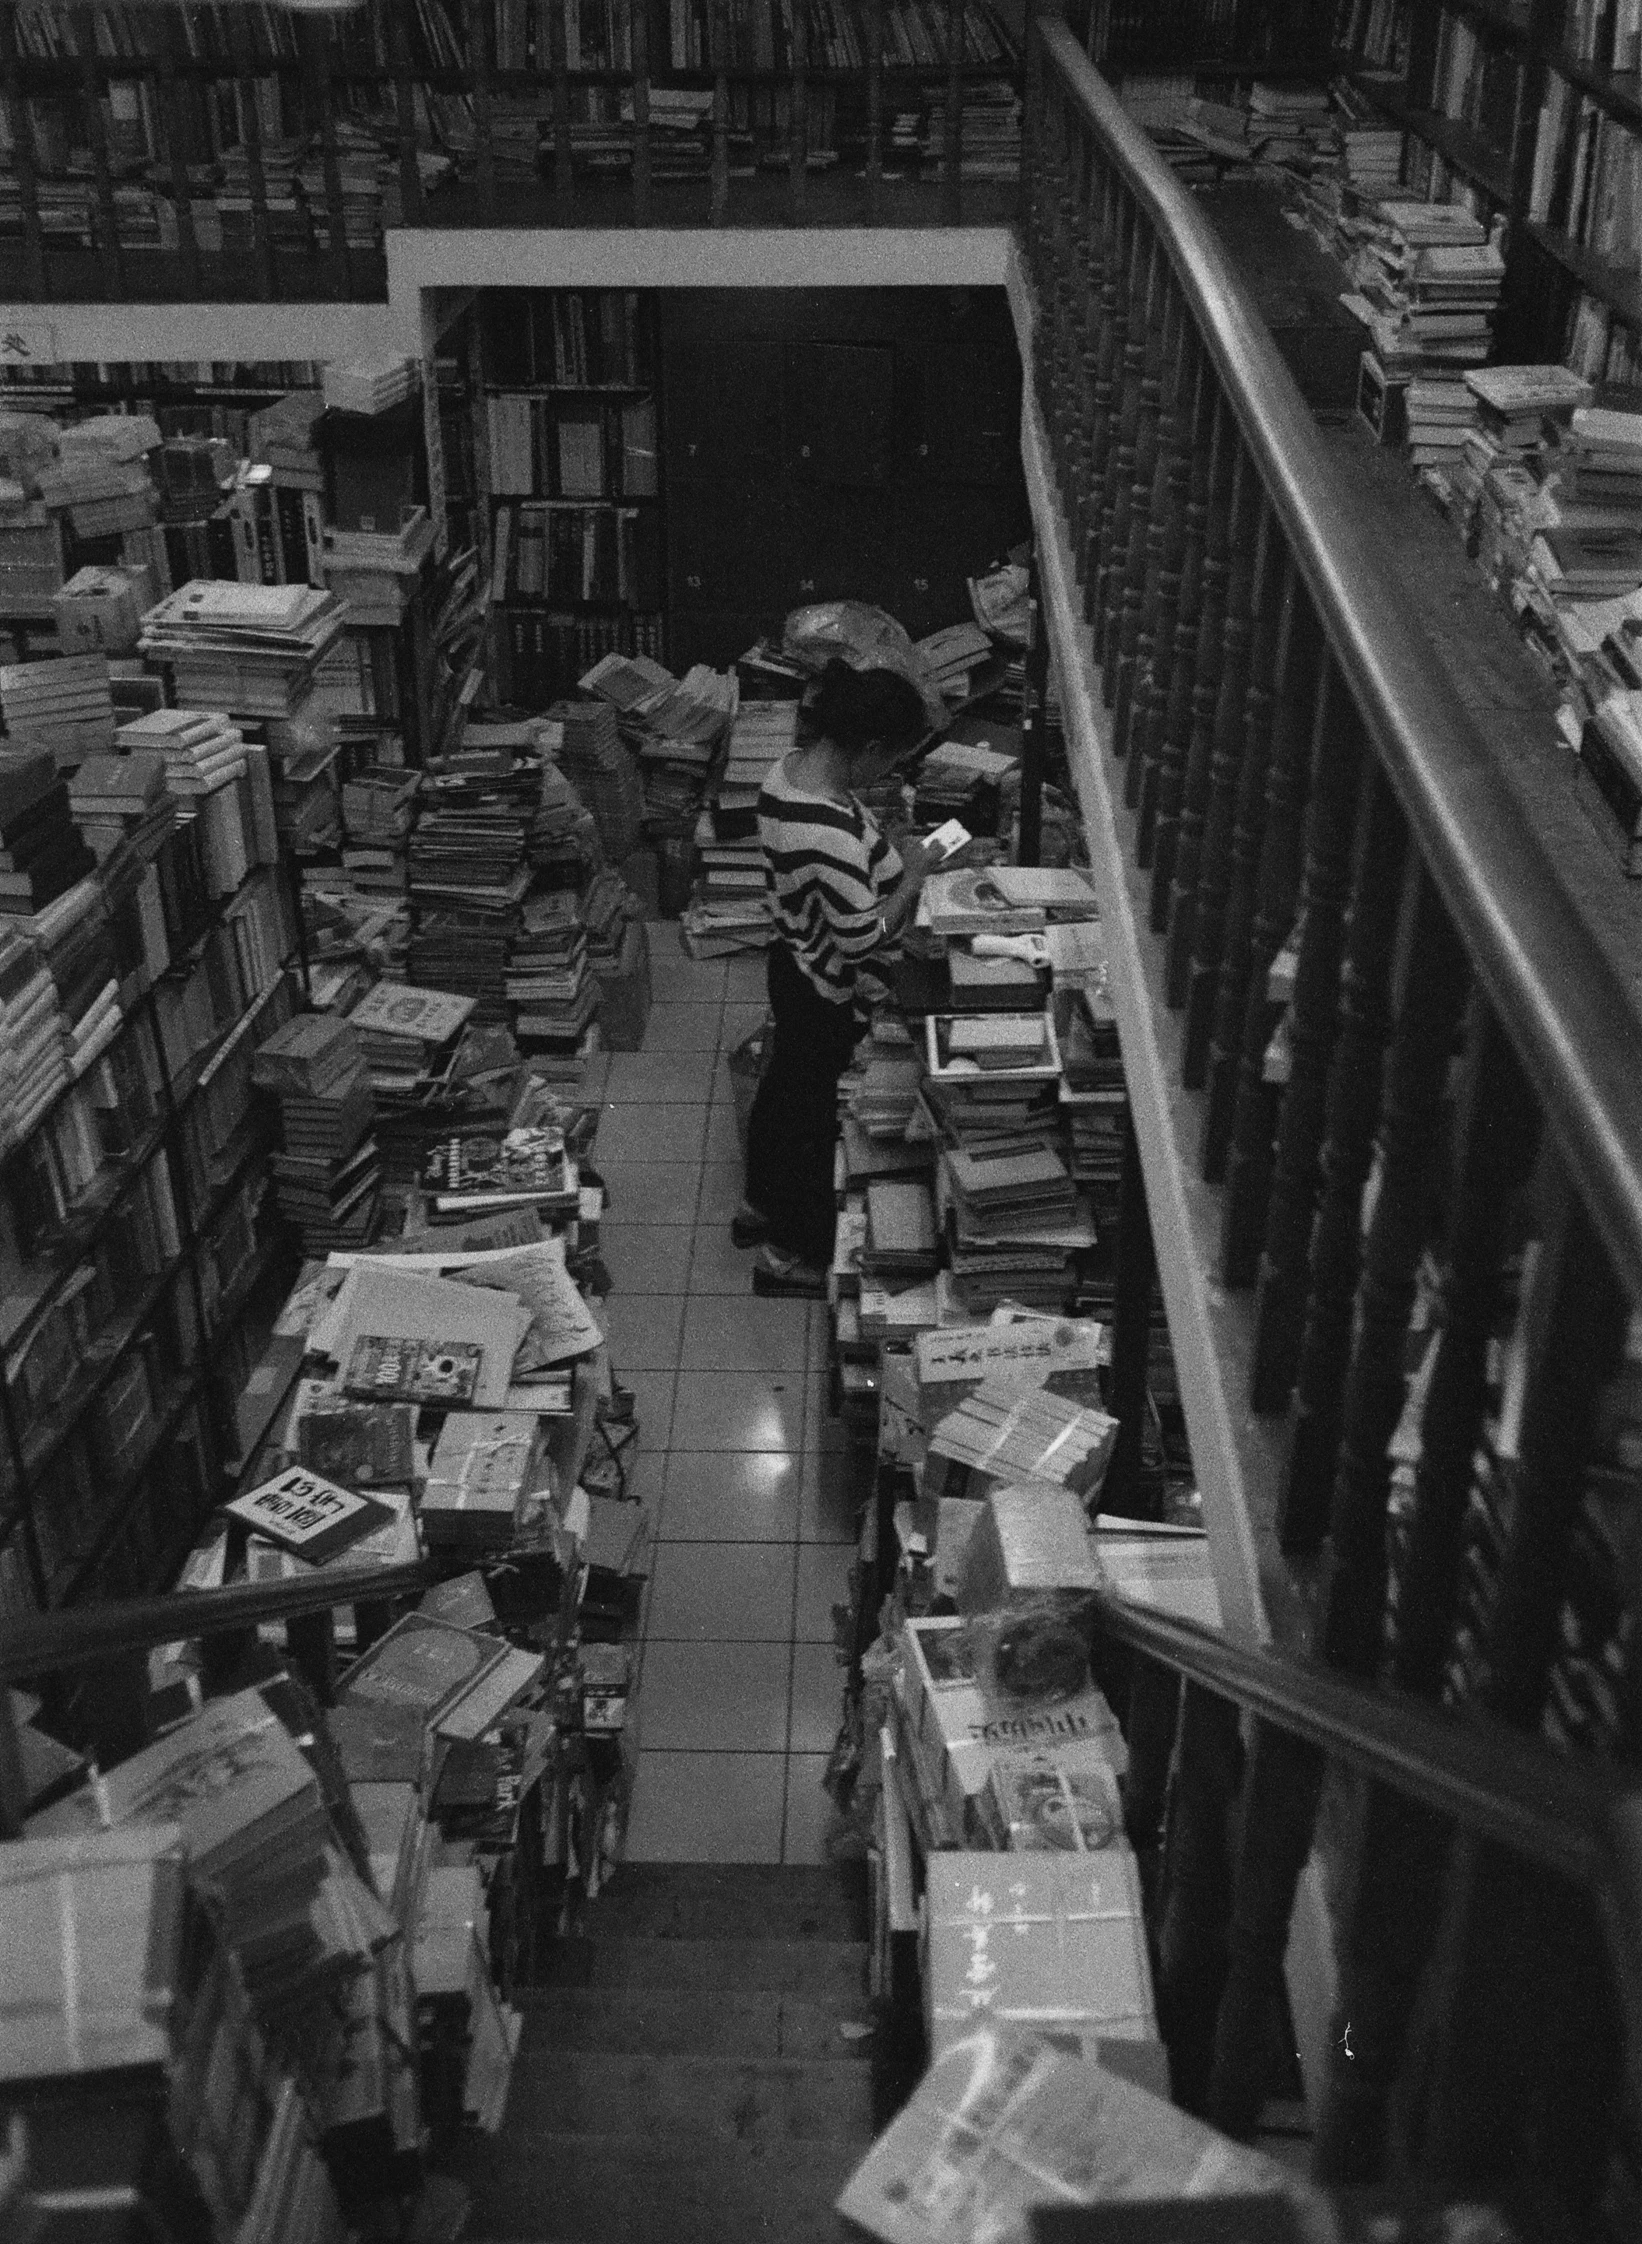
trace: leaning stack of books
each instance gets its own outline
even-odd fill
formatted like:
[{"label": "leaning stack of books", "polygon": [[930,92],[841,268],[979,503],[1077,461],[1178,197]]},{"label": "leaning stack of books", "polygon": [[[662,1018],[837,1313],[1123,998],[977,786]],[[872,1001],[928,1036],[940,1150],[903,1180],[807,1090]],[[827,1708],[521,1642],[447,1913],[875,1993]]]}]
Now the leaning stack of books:
[{"label": "leaning stack of books", "polygon": [[393,1084],[415,1083],[450,1066],[458,1037],[475,1009],[472,996],[384,981],[377,984],[358,1001],[349,1017],[373,1078]]},{"label": "leaning stack of books", "polygon": [[60,770],[71,771],[88,755],[108,751],[115,741],[115,719],[107,656],[96,653],[44,661],[0,666],[0,710],[4,717],[8,748],[16,751],[49,749]]},{"label": "leaning stack of books", "polygon": [[527,827],[539,798],[540,780],[531,762],[497,775],[442,775],[424,784],[409,851],[409,888],[414,918],[408,968],[415,982],[464,994],[474,1001],[474,1019],[484,1026],[509,1020],[506,978],[509,945],[517,939],[520,911],[531,882],[525,860]]},{"label": "leaning stack of books", "polygon": [[347,1022],[325,1013],[302,1014],[262,1043],[252,1064],[252,1080],[278,1101],[281,1149],[271,1159],[278,1210],[298,1230],[305,1255],[363,1243],[368,1236],[380,1181],[380,1161],[371,1129],[375,1104],[359,1040]]},{"label": "leaning stack of books", "polygon": [[635,766],[621,744],[615,706],[607,698],[557,705],[550,715],[559,728],[558,739],[549,738],[550,753],[594,818],[606,854],[618,864],[640,845],[644,800]]},{"label": "leaning stack of books", "polygon": [[588,932],[578,896],[570,889],[540,892],[527,900],[508,951],[506,997],[514,1013],[514,1032],[523,1048],[573,1053],[579,1047],[598,1009],[599,991],[588,970]]}]

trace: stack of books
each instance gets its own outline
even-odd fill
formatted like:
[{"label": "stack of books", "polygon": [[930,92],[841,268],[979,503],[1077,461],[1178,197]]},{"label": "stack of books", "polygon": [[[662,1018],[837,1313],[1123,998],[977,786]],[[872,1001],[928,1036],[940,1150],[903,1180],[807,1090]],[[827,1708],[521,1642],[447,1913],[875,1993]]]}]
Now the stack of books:
[{"label": "stack of books", "polygon": [[537,1413],[524,1411],[478,1412],[459,1410],[448,1413],[435,1445],[421,1509],[422,1525],[430,1547],[475,1556],[507,1546],[513,1539],[516,1521],[545,1467],[545,1425]]},{"label": "stack of books", "polygon": [[373,1078],[417,1082],[451,1060],[456,1041],[475,1009],[472,996],[383,981],[361,997],[349,1017]]},{"label": "stack of books", "polygon": [[151,857],[159,840],[175,821],[175,802],[168,789],[165,757],[151,750],[136,753],[92,756],[79,766],[68,787],[74,823],[100,863],[105,862],[128,838],[143,855]]},{"label": "stack of books", "polygon": [[375,1104],[358,1037],[347,1022],[325,1013],[302,1014],[265,1041],[252,1062],[252,1081],[278,1099],[282,1150],[271,1158],[279,1212],[298,1230],[305,1254],[312,1255],[349,1245],[362,1245],[368,1236],[380,1182],[380,1161],[371,1129]]},{"label": "stack of books", "polygon": [[891,1291],[932,1277],[940,1265],[940,1245],[934,1201],[926,1183],[913,1177],[871,1181],[866,1191],[865,1230],[859,1257],[859,1268],[863,1279],[874,1278]]},{"label": "stack of books", "polygon": [[598,1010],[599,990],[589,971],[588,931],[579,899],[573,890],[557,890],[533,895],[524,906],[507,960],[506,996],[513,1013],[514,1032],[523,1048],[568,1052],[577,1050]]},{"label": "stack of books", "polygon": [[82,880],[96,862],[74,825],[69,788],[60,777],[54,753],[42,748],[0,752],[0,915],[28,918],[47,907]]},{"label": "stack of books", "polygon": [[984,743],[944,741],[931,751],[918,766],[914,807],[917,820],[936,826],[956,815],[972,834],[993,835],[1007,831],[1019,780],[1019,760]]},{"label": "stack of books", "polygon": [[88,755],[108,751],[115,739],[115,719],[107,655],[97,653],[0,666],[0,710],[4,717],[8,748],[15,750],[49,749],[61,770],[72,770]]},{"label": "stack of books", "polygon": [[247,771],[245,736],[223,711],[198,708],[159,709],[119,727],[115,743],[123,754],[150,751],[162,757],[168,788],[178,799],[199,798]]},{"label": "stack of books", "polygon": [[1504,259],[1482,223],[1462,204],[1385,201],[1377,207],[1373,229],[1357,253],[1352,270],[1359,293],[1343,300],[1369,327],[1375,355],[1385,373],[1415,373],[1443,365],[1456,370],[1485,362],[1491,350],[1492,321],[1504,275]]},{"label": "stack of books", "polygon": [[345,612],[333,593],[304,585],[257,585],[194,579],[149,611],[143,619],[142,653],[170,666],[177,705],[288,719],[307,696],[320,660],[344,627]]},{"label": "stack of books", "polygon": [[722,838],[730,838],[731,832],[756,831],[758,797],[768,773],[796,744],[799,701],[771,699],[739,702],[731,724],[725,759],[714,793],[713,815],[715,832]]},{"label": "stack of books", "polygon": [[474,999],[474,1017],[481,1025],[507,1022],[506,967],[509,944],[517,938],[520,909],[530,887],[525,838],[541,787],[535,765],[524,764],[502,776],[441,775],[424,783],[409,852],[409,888],[414,918],[408,965],[416,982],[465,994]]},{"label": "stack of books", "polygon": [[343,831],[342,861],[355,886],[365,893],[404,894],[408,881],[408,842],[419,773],[396,768],[367,769],[344,781],[341,792]]},{"label": "stack of books", "polygon": [[324,405],[330,410],[371,415],[382,414],[412,395],[418,387],[417,363],[408,357],[370,361],[327,361],[322,376]]},{"label": "stack of books", "polygon": [[549,715],[560,731],[549,741],[552,756],[592,815],[607,857],[618,864],[636,850],[642,837],[644,798],[634,763],[622,746],[615,707],[609,699],[557,704]]}]

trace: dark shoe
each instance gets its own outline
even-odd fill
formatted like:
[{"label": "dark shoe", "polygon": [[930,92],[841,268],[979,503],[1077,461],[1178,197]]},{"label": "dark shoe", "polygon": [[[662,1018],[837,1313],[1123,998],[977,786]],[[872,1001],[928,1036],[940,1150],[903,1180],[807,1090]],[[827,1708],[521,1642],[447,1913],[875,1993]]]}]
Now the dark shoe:
[{"label": "dark shoe", "polygon": [[794,1257],[782,1255],[767,1246],[752,1271],[752,1290],[762,1297],[825,1299],[827,1292],[826,1273]]}]

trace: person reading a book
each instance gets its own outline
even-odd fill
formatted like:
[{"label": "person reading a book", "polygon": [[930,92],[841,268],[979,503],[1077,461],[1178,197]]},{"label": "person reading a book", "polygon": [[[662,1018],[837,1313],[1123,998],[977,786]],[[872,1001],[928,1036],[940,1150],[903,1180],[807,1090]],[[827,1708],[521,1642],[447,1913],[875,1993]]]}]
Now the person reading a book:
[{"label": "person reading a book", "polygon": [[745,1197],[731,1227],[737,1245],[761,1247],[752,1282],[758,1294],[823,1296],[836,1228],[833,1178],[838,1084],[864,1026],[862,975],[889,964],[935,857],[915,840],[898,853],[884,838],[857,793],[888,773],[926,735],[923,698],[907,677],[886,668],[855,669],[836,657],[828,663],[806,708],[800,744],[769,771],[759,800],[759,829],[774,920],[766,974],[774,1034],[749,1120]]}]

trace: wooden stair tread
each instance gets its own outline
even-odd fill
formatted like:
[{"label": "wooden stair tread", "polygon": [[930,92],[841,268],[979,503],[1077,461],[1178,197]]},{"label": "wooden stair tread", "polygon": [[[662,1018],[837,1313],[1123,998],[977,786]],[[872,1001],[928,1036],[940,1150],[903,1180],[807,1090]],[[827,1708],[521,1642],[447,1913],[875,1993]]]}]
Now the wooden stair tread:
[{"label": "wooden stair tread", "polygon": [[519,1990],[521,2006],[527,2008],[536,1989],[615,1987],[629,1989],[766,1991],[799,1995],[816,2002],[864,1997],[867,1946],[862,1941],[761,1939],[732,1942],[720,1939],[634,1937],[623,1939],[598,1938],[561,1940],[541,1961],[532,1987]]},{"label": "wooden stair tread", "polygon": [[845,2038],[841,2024],[867,2020],[868,2010],[864,1992],[835,2002],[819,2002],[776,1990],[721,1989],[706,2001],[698,1990],[569,1986],[521,1991],[517,2003],[525,2014],[522,2048],[545,2046],[568,2051],[747,2058],[841,2058],[865,2066],[874,2044],[868,2037]]},{"label": "wooden stair tread", "polygon": [[742,2060],[685,2055],[538,2050],[520,2052],[509,2091],[522,2118],[542,2136],[590,2139],[621,2138],[639,2129],[671,2143],[849,2142],[863,2149],[873,2134],[871,2069],[849,2060],[764,2058]]}]

